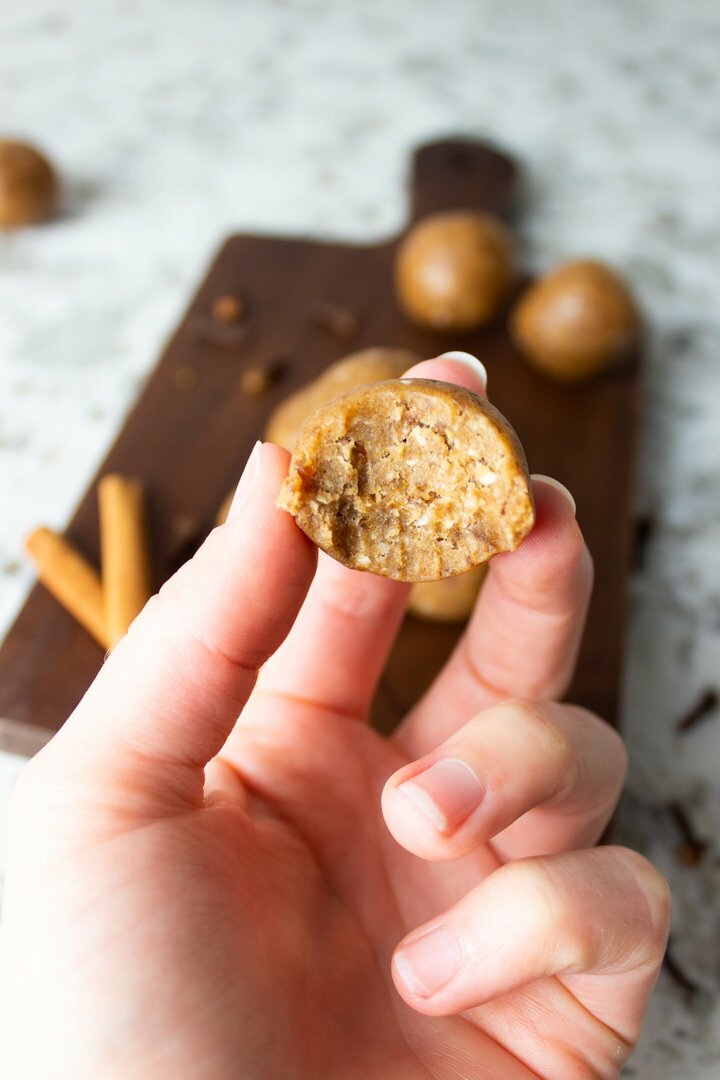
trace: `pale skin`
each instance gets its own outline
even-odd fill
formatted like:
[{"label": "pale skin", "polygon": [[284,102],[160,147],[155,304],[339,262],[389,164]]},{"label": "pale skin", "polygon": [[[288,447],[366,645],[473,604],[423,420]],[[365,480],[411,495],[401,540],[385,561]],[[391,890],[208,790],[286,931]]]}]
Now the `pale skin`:
[{"label": "pale skin", "polygon": [[[627,767],[621,740],[603,721],[581,709],[558,703],[571,677],[591,586],[591,563],[567,496],[543,480],[536,481],[537,525],[518,551],[495,558],[478,605],[457,653],[391,739],[381,737],[366,724],[369,705],[403,613],[407,587],[346,569],[317,553],[275,501],[288,458],[270,443],[256,450],[241,481],[229,519],[145,608],[60,733],[27,767],[16,789],[2,934],[0,1073],[14,1080],[175,1078],[453,1080],[573,1080],[616,1076],[635,1045],[669,932],[669,896],[663,877],[640,855],[615,846],[595,847],[616,803]],[[478,376],[452,361],[435,359],[412,371],[482,390]]]}]

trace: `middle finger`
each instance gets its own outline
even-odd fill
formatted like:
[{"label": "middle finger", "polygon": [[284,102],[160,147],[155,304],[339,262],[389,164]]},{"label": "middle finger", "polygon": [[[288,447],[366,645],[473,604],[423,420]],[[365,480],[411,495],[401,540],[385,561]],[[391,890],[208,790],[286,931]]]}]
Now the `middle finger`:
[{"label": "middle finger", "polygon": [[407,752],[416,757],[429,751],[483,708],[509,697],[540,699],[562,697],[572,677],[592,587],[592,562],[576,520],[574,502],[567,491],[551,479],[536,477],[533,481],[537,520],[531,533],[515,552],[499,554],[492,560],[471,621],[443,670],[397,731],[396,738]]}]

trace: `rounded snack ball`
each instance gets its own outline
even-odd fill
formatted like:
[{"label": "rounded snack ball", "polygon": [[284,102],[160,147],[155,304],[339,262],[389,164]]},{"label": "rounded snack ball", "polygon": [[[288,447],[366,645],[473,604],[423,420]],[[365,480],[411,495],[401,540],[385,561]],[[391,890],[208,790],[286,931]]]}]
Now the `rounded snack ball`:
[{"label": "rounded snack ball", "polygon": [[55,209],[58,195],[58,185],[56,175],[48,160],[31,145],[16,141],[0,140],[0,228],[13,228],[36,223],[50,217]]},{"label": "rounded snack ball", "polygon": [[540,279],[525,292],[514,309],[511,321],[511,330],[514,341],[529,363],[546,374],[563,381],[582,381],[620,363],[630,355],[638,340],[641,328],[641,317],[629,288],[612,269],[595,260],[578,260],[563,264]]},{"label": "rounded snack ball", "polygon": [[454,332],[470,331],[493,319],[500,311],[516,279],[514,244],[509,230],[493,215],[458,211],[430,215],[414,226],[400,244],[395,262],[395,285],[397,297],[406,315],[415,323],[431,329]]},{"label": "rounded snack ball", "polygon": [[357,389],[318,409],[302,427],[277,504],[294,515],[300,528],[321,548],[345,565],[402,581],[430,581],[466,572],[499,552],[516,548],[534,524],[534,508],[524,454],[516,435],[502,415],[485,400],[460,387],[430,380],[403,379],[380,382]]}]

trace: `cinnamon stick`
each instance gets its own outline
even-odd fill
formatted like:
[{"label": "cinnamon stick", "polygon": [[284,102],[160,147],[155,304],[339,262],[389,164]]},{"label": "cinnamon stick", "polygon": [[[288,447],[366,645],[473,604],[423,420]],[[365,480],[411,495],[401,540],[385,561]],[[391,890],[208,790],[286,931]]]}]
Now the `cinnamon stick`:
[{"label": "cinnamon stick", "polygon": [[117,474],[108,474],[100,480],[98,488],[102,573],[106,629],[111,647],[124,635],[151,595],[151,575],[147,536],[145,524],[143,488],[139,481]]},{"label": "cinnamon stick", "polygon": [[103,592],[99,575],[86,559],[61,535],[46,527],[41,527],[34,530],[26,540],[25,547],[35,563],[39,580],[73,617],[106,649],[110,643],[105,624]]}]

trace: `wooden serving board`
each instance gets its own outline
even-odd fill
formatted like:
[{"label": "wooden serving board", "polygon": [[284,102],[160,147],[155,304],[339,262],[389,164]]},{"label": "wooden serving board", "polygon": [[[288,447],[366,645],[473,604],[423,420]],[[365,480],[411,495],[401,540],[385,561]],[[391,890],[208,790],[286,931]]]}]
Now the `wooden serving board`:
[{"label": "wooden serving board", "polygon": [[[532,471],[554,475],[576,496],[578,517],[596,562],[596,588],[571,698],[616,722],[626,607],[626,586],[632,538],[631,495],[636,425],[638,362],[581,387],[558,386],[530,369],[515,353],[506,334],[504,317],[480,332],[449,337],[416,329],[404,319],[393,297],[392,270],[397,240],[370,247],[256,236],[233,236],[224,244],[67,529],[68,537],[98,564],[97,478],[111,470],[141,477],[147,485],[153,560],[158,586],[211,527],[220,502],[234,484],[272,409],[291,391],[311,380],[329,363],[352,350],[375,345],[405,346],[428,358],[450,349],[464,349],[480,356],[488,368],[491,398],[519,432]],[[0,717],[56,730],[72,710],[102,664],[103,652],[40,585],[35,586],[0,651]],[[433,211],[451,208],[485,209],[509,217],[518,176],[514,163],[483,143],[448,141],[425,146],[415,154],[411,179],[411,221]],[[374,722],[388,731],[424,689],[456,642],[460,629],[407,618],[377,697]],[[224,327],[210,315],[214,299],[228,293],[244,298],[248,314],[238,327]],[[244,371],[277,365],[283,376],[260,396],[249,396],[240,385]],[[328,312],[327,305],[339,305],[345,314]]]}]

